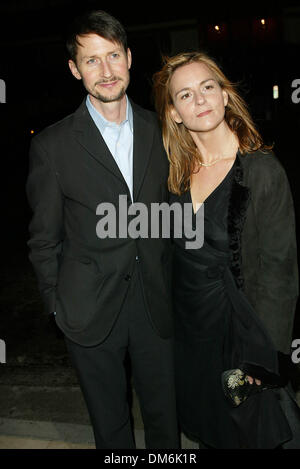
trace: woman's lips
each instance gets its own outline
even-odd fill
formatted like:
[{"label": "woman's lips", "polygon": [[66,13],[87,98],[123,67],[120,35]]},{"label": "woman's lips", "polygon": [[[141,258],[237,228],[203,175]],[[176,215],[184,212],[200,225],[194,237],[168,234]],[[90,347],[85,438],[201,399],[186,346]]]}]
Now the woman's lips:
[{"label": "woman's lips", "polygon": [[205,111],[197,115],[197,117],[202,117],[208,115],[211,111],[212,110],[209,110]]}]

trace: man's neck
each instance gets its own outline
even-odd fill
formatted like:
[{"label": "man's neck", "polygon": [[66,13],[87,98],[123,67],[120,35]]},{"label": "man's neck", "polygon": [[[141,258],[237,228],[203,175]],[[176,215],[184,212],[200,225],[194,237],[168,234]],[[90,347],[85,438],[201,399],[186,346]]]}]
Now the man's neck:
[{"label": "man's neck", "polygon": [[108,103],[104,103],[90,95],[89,96],[90,100],[92,104],[95,108],[107,121],[115,123],[119,125],[124,121],[126,117],[127,99],[125,94],[120,100]]}]

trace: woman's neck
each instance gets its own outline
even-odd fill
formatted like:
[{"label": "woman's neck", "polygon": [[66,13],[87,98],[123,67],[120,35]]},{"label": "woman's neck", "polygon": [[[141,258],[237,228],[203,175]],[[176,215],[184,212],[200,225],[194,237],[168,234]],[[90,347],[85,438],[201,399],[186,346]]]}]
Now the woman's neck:
[{"label": "woman's neck", "polygon": [[212,131],[208,132],[191,132],[191,135],[201,156],[201,162],[208,165],[216,160],[221,159],[227,159],[235,156],[238,149],[239,144],[237,136],[233,133],[224,121],[224,125],[220,126]]}]

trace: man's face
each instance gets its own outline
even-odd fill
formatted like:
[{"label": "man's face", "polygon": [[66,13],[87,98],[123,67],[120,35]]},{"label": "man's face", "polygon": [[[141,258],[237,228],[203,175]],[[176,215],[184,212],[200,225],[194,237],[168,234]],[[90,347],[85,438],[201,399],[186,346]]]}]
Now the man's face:
[{"label": "man's face", "polygon": [[129,70],[131,66],[131,53],[129,49],[125,51],[122,45],[107,40],[95,34],[89,34],[78,38],[81,45],[77,49],[76,65],[72,60],[69,60],[69,66],[72,73],[77,79],[82,79],[84,86],[90,95],[102,102],[107,103],[121,100],[124,95],[129,84]]}]

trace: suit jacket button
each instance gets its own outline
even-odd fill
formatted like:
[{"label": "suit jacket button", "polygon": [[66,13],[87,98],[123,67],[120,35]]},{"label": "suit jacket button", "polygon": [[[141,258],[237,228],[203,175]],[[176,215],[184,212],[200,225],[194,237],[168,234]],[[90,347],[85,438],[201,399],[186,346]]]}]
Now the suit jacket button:
[{"label": "suit jacket button", "polygon": [[125,281],[130,281],[131,280],[131,276],[132,275],[128,274],[124,277]]}]

